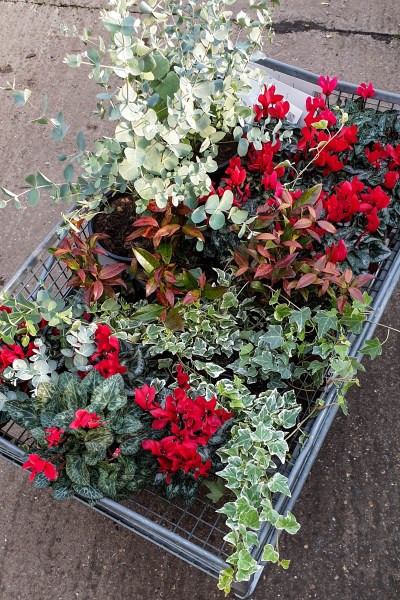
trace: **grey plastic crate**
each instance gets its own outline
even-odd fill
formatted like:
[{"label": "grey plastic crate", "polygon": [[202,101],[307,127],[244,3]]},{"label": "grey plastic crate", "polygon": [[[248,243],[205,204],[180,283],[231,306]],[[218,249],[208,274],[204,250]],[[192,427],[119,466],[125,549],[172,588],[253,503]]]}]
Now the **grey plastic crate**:
[{"label": "grey plastic crate", "polygon": [[[229,553],[229,545],[222,539],[227,532],[223,517],[215,512],[216,506],[205,497],[198,497],[192,506],[188,507],[179,499],[169,500],[151,491],[145,490],[135,494],[122,504],[106,499],[97,503],[93,509],[142,536],[215,578],[227,565],[225,561]],[[56,227],[42,242],[33,254],[3,289],[9,294],[22,293],[33,298],[37,290],[44,287],[56,296],[64,296],[68,291],[68,276],[65,268],[48,255],[47,249],[60,241]],[[309,421],[306,431],[308,435],[307,441],[301,446],[297,444],[290,461],[282,471],[289,479],[291,498],[277,494],[274,508],[281,513],[292,510],[339,407],[333,406],[321,412],[315,420]],[[363,357],[358,353],[366,340],[370,339],[389,299],[400,277],[400,235],[394,232],[389,243],[393,253],[381,266],[369,292],[373,298],[374,321],[365,323],[361,334],[351,339],[351,356]],[[317,89],[318,75],[269,59],[259,63],[268,69],[269,74],[290,86],[312,93]],[[32,443],[29,433],[11,422],[0,428],[0,455],[20,466],[24,459],[24,453],[19,446]],[[373,98],[368,101],[368,106],[381,110],[400,109],[400,96],[378,90]],[[238,598],[245,599],[254,591],[262,572],[262,567],[251,581],[235,584],[233,591]],[[260,562],[263,546],[268,543],[275,543],[277,531],[266,523],[260,534],[261,547],[254,550],[254,558]],[[336,100],[355,97],[356,85],[339,81]],[[325,405],[332,404],[335,400],[336,391],[332,386],[322,394]],[[304,391],[299,393],[306,400],[313,401]],[[314,396],[322,397],[318,391]],[[77,497],[81,502],[85,503],[84,499]]]}]

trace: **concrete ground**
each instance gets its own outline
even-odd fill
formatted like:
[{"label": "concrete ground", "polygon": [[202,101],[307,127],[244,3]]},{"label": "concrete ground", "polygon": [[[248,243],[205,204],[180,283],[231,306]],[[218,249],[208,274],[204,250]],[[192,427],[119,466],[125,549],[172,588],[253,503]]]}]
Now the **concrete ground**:
[{"label": "concrete ground", "polygon": [[[303,527],[295,537],[282,538],[282,555],[293,560],[288,572],[269,567],[253,598],[352,600],[394,600],[400,597],[400,524],[398,513],[400,494],[400,411],[398,387],[398,334],[392,331],[384,346],[383,356],[366,365],[369,371],[361,377],[361,389],[352,391],[350,417],[336,419],[294,511]],[[57,504],[29,486],[26,475],[0,458],[0,600],[112,600],[163,600],[171,597],[210,600],[221,598],[215,586],[215,581],[72,500]],[[24,176],[38,168],[56,178],[58,151],[44,129],[27,124],[40,110],[41,94],[47,92],[52,113],[62,107],[66,120],[77,131],[82,128],[91,140],[101,131],[91,114],[95,89],[82,70],[71,70],[62,64],[63,55],[77,51],[78,41],[64,38],[57,32],[61,23],[97,29],[98,5],[94,0],[0,0],[0,86],[15,77],[19,85],[33,89],[32,101],[39,109],[17,109],[1,95],[0,106],[0,184],[15,190],[22,189]],[[317,72],[356,82],[373,80],[375,87],[400,92],[399,68],[400,42],[395,36],[400,32],[400,9],[398,0],[329,0],[283,0],[276,16],[277,36],[267,51],[273,57]],[[7,279],[25,260],[65,208],[42,203],[37,210],[0,210],[0,278]],[[396,291],[382,319],[382,323],[400,329],[400,290]],[[379,337],[386,340],[386,329],[380,328]]]}]

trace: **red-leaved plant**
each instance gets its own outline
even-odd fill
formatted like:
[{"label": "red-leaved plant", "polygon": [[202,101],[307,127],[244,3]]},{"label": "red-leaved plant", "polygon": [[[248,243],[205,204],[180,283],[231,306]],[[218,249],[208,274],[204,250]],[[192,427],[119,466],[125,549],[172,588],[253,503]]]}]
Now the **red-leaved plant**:
[{"label": "red-leaved plant", "polygon": [[120,275],[127,267],[126,263],[118,263],[101,265],[97,255],[106,255],[105,251],[97,245],[97,241],[109,237],[105,234],[97,233],[90,236],[85,240],[78,235],[72,232],[61,241],[59,247],[49,249],[55,258],[65,263],[73,274],[69,282],[73,288],[84,288],[84,301],[89,306],[92,301],[96,302],[106,297],[115,297],[114,287],[127,287]]}]

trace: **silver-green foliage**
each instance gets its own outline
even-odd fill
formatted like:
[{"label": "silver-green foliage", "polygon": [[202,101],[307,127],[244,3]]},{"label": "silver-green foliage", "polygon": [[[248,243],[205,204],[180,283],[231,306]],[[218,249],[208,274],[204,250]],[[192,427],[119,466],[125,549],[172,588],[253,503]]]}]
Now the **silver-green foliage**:
[{"label": "silver-green foliage", "polygon": [[[261,54],[264,31],[271,35],[271,18],[267,0],[250,0],[251,15],[241,11],[236,15],[229,9],[237,0],[208,0],[199,3],[194,0],[150,0],[146,3],[133,0],[112,0],[110,8],[101,12],[101,21],[110,38],[109,44],[102,37],[94,38],[86,29],[80,37],[89,49],[77,55],[68,55],[65,60],[70,67],[88,66],[91,70],[90,75],[103,90],[97,97],[97,107],[100,117],[107,117],[116,124],[114,137],[98,139],[92,151],[87,151],[83,134],[79,133],[76,140],[78,153],[73,157],[81,174],[74,182],[75,169],[71,162],[64,170],[65,183],[55,184],[41,172],[27,176],[29,203],[35,206],[44,190],[55,200],[73,198],[78,202],[78,211],[90,216],[98,207],[105,190],[130,188],[138,196],[137,211],[143,211],[150,200],[155,199],[159,206],[165,206],[170,197],[176,205],[183,201],[192,208],[197,207],[197,199],[210,191],[211,182],[209,174],[217,169],[218,145],[225,142],[229,132],[238,144],[239,155],[247,154],[248,138],[258,147],[272,136],[280,135],[281,122],[271,131],[269,126],[261,128],[252,122],[253,112],[243,98],[251,89],[253,81],[261,78],[260,71],[248,63]],[[52,126],[55,139],[61,141],[68,129],[60,112],[55,119],[46,117],[46,102],[42,114],[35,122]],[[215,207],[209,203],[206,210],[211,213],[211,226],[218,230],[225,222],[223,203]],[[245,211],[229,206],[229,217],[234,223],[243,224],[247,218]],[[29,99],[29,91],[16,90],[14,86],[7,86],[19,105]],[[13,200],[20,207],[19,195],[2,188],[2,206]],[[204,221],[205,215],[199,212],[197,218]],[[74,27],[70,33],[78,35]]]}]

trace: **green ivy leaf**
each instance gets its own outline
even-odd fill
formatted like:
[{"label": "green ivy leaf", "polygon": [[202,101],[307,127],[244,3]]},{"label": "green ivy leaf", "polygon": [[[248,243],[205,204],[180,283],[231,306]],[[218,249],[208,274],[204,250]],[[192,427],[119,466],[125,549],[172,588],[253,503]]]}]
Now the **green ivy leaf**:
[{"label": "green ivy leaf", "polygon": [[311,320],[311,311],[309,307],[302,307],[301,309],[292,311],[289,319],[289,323],[296,324],[298,333],[301,333],[305,328],[307,321]]},{"label": "green ivy leaf", "polygon": [[268,343],[271,350],[277,349],[281,346],[283,342],[282,331],[282,327],[279,325],[271,325],[268,329],[267,333],[262,336],[263,340],[264,340]]},{"label": "green ivy leaf", "polygon": [[209,490],[207,497],[214,503],[218,503],[227,491],[224,483],[222,479],[218,477],[216,480],[205,480],[204,483]]},{"label": "green ivy leaf", "polygon": [[318,312],[314,315],[314,320],[318,326],[318,335],[320,338],[325,336],[330,330],[337,330],[337,312],[335,308],[330,310],[322,310]]},{"label": "green ivy leaf", "polygon": [[273,544],[267,544],[264,548],[261,560],[264,562],[269,562],[276,563],[279,559],[279,554],[272,545]]},{"label": "green ivy leaf", "polygon": [[288,486],[288,479],[279,473],[275,473],[274,475],[267,484],[267,485],[271,492],[278,493],[277,492],[289,497],[292,495]]},{"label": "green ivy leaf", "polygon": [[222,591],[227,595],[228,595],[231,589],[231,586],[234,580],[234,572],[233,568],[230,567],[220,572],[219,579],[219,580],[217,585],[218,589]]},{"label": "green ivy leaf", "polygon": [[284,559],[279,561],[279,565],[284,569],[287,570],[289,568],[291,561],[292,560]]},{"label": "green ivy leaf", "polygon": [[288,533],[292,535],[296,534],[300,528],[300,526],[295,517],[292,513],[288,512],[285,517],[280,515],[275,525],[276,528],[285,530]]},{"label": "green ivy leaf", "polygon": [[371,360],[382,354],[382,347],[380,342],[379,339],[375,338],[376,339],[368,340],[366,341],[363,347],[360,351],[363,354],[370,356]]}]

